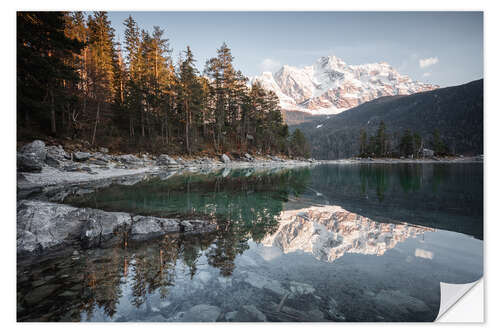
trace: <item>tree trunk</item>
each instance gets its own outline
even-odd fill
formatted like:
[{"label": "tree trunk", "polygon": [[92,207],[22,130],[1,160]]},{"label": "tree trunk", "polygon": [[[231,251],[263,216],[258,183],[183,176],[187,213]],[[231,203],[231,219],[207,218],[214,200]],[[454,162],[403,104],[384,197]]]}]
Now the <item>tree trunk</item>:
[{"label": "tree trunk", "polygon": [[186,149],[189,155],[190,154],[189,137],[189,105],[187,100],[186,98],[185,103],[186,116],[185,127],[185,131]]},{"label": "tree trunk", "polygon": [[96,116],[94,128],[93,133],[92,139],[92,143],[90,144],[94,145],[98,121],[99,121],[100,107],[100,102],[98,102]]},{"label": "tree trunk", "polygon": [[57,133],[56,132],[56,122],[55,107],[54,98],[54,94],[52,89],[50,89],[50,96],[51,100],[50,104],[51,118],[51,132],[54,137]]}]

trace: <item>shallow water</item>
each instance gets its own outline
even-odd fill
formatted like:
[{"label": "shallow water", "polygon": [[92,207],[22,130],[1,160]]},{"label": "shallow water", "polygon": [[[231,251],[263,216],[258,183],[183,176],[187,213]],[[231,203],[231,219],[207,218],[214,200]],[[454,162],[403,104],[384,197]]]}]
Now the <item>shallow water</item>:
[{"label": "shallow water", "polygon": [[187,174],[156,177],[131,185],[112,185],[89,194],[65,198],[67,203],[78,206],[159,216],[208,216],[217,220],[218,227],[215,232],[203,235],[170,235],[151,241],[104,249],[79,250],[71,256],[49,258],[27,264],[18,263],[18,321],[37,321],[252,321],[260,319],[276,321],[433,321],[438,314],[440,299],[439,282],[468,283],[482,277],[483,229],[483,164],[407,164],[403,165],[329,165],[291,170],[256,171],[252,170],[225,170],[212,174]]}]

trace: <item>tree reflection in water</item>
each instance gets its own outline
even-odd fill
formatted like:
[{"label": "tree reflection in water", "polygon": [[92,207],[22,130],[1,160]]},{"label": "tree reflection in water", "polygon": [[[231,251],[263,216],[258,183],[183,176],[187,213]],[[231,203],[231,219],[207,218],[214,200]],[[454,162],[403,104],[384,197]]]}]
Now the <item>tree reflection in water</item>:
[{"label": "tree reflection in water", "polygon": [[[205,257],[206,264],[218,269],[222,277],[231,276],[235,267],[235,259],[247,249],[249,239],[258,242],[277,229],[277,217],[283,209],[283,204],[290,196],[299,195],[305,190],[310,176],[310,169],[297,170],[283,170],[276,172],[252,172],[248,170],[239,170],[229,174],[174,176],[165,181],[155,179],[130,186],[111,186],[88,195],[68,198],[67,202],[74,205],[99,208],[114,211],[123,211],[160,216],[198,216],[217,220],[217,229],[212,233],[200,235],[188,235],[170,234],[156,240],[144,243],[127,240],[111,248],[84,251],[78,258],[56,258],[49,260],[49,264],[57,266],[57,276],[50,282],[63,286],[33,302],[27,295],[38,281],[48,263],[45,261],[25,267],[18,265],[18,284],[18,320],[33,319],[55,321],[80,321],[82,312],[87,320],[91,319],[97,308],[101,308],[104,314],[112,318],[116,313],[119,301],[127,284],[132,289],[130,302],[136,309],[147,305],[148,295],[157,291],[163,300],[169,296],[169,290],[181,273],[191,280],[195,276],[201,257]],[[72,276],[68,281],[61,281],[60,276]],[[179,267],[184,267],[187,271],[183,272]]]}]

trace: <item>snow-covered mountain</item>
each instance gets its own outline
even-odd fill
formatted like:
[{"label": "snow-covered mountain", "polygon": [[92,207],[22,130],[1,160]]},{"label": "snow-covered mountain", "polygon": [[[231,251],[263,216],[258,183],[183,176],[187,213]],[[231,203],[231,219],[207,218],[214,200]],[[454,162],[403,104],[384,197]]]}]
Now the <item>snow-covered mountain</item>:
[{"label": "snow-covered mountain", "polygon": [[415,81],[406,75],[402,75],[386,62],[360,65],[348,65],[340,59],[334,56],[320,58],[311,66],[300,68],[285,65],[275,73],[265,72],[261,75],[251,79],[252,83],[256,81],[260,82],[264,88],[275,92],[279,96],[281,107],[287,111],[301,111],[313,114],[335,114],[382,96],[406,95],[435,89],[439,86]]}]

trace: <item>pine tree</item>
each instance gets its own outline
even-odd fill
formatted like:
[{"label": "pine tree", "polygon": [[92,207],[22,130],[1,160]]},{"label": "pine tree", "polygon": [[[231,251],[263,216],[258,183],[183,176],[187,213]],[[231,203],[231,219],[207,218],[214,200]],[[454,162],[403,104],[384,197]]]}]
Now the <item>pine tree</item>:
[{"label": "pine tree", "polygon": [[401,139],[400,146],[400,151],[403,156],[407,157],[414,154],[414,147],[413,136],[410,130],[408,128],[404,133]]},{"label": "pine tree", "polygon": [[380,121],[379,127],[377,131],[376,138],[376,143],[375,152],[376,156],[381,157],[385,156],[388,150],[388,143],[385,123],[382,121]]},{"label": "pine tree", "polygon": [[112,28],[106,12],[95,12],[88,19],[90,58],[89,64],[90,68],[90,72],[89,76],[90,82],[90,94],[96,103],[95,119],[94,126],[92,131],[91,144],[95,144],[96,135],[99,123],[104,120],[101,114],[109,103],[112,103],[116,92],[115,80],[117,69],[117,59],[114,41],[114,29]]},{"label": "pine tree", "polygon": [[367,134],[365,129],[361,129],[360,134],[360,149],[359,147],[360,156],[364,158],[367,153]]},{"label": "pine tree", "polygon": [[191,151],[190,136],[191,125],[193,114],[197,105],[196,104],[199,100],[197,94],[199,94],[201,90],[197,78],[197,70],[194,65],[195,61],[191,50],[188,45],[184,54],[184,59],[181,61],[179,71],[179,98],[181,102],[181,109],[184,115],[185,133],[185,144],[186,150],[190,155]]},{"label": "pine tree", "polygon": [[50,119],[50,134],[57,135],[57,112],[69,94],[65,88],[67,83],[77,83],[78,76],[71,64],[72,55],[79,52],[83,46],[78,40],[65,36],[66,13],[61,12],[17,12],[17,96],[18,102],[17,106],[18,118],[24,121],[19,122],[22,128],[30,123],[30,118],[35,118],[34,120],[41,123],[45,123],[45,119]]}]

